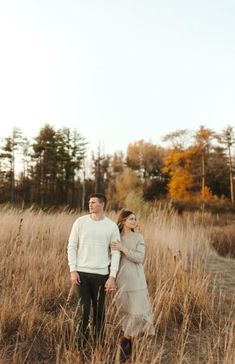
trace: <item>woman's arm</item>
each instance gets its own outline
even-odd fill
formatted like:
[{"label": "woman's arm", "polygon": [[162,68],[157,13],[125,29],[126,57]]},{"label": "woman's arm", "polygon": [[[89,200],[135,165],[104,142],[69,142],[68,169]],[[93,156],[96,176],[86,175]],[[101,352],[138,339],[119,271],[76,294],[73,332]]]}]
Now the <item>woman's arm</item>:
[{"label": "woman's arm", "polygon": [[143,262],[145,254],[145,245],[144,240],[140,238],[140,240],[138,241],[135,249],[129,249],[124,246],[120,241],[112,242],[111,247],[114,250],[118,250],[122,252],[126,257],[129,260],[135,263],[139,264]]}]

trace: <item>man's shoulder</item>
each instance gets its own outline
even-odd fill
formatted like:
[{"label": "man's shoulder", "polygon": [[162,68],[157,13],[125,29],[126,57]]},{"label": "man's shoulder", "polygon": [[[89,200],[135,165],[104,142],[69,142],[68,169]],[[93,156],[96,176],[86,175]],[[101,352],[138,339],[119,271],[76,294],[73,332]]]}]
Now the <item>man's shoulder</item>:
[{"label": "man's shoulder", "polygon": [[105,217],[105,223],[109,224],[110,226],[117,227],[117,224],[110,218],[106,216]]},{"label": "man's shoulder", "polygon": [[80,216],[75,220],[75,223],[79,224],[85,222],[85,221],[89,221],[90,219],[90,215],[88,214]]},{"label": "man's shoulder", "polygon": [[113,221],[110,217],[106,216],[105,215],[105,219],[104,217],[106,223],[108,224],[117,225],[115,221]]}]

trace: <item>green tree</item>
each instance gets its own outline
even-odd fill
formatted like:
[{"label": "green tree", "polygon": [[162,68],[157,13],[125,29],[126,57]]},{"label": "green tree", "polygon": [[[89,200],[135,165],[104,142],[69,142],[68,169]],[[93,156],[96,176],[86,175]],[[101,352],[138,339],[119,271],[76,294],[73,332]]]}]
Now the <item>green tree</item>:
[{"label": "green tree", "polygon": [[34,197],[41,205],[48,204],[55,204],[68,203],[72,205],[76,203],[75,192],[75,185],[79,178],[79,172],[82,167],[82,162],[85,155],[86,143],[83,137],[75,130],[72,132],[67,128],[56,130],[47,123],[42,129],[41,127],[39,134],[35,139],[33,146],[33,158],[35,163],[32,177],[34,181]]},{"label": "green tree", "polygon": [[56,157],[57,161],[56,182],[56,187],[58,203],[60,204],[65,202],[74,205],[76,188],[75,187],[76,183],[79,179],[79,172],[82,170],[86,151],[86,146],[87,144],[84,138],[75,130],[72,131],[68,128],[62,128],[57,131],[55,136],[56,142]]},{"label": "green tree", "polygon": [[16,153],[22,149],[23,143],[22,133],[19,128],[13,127],[12,135],[8,137],[3,139],[3,145],[1,149],[0,157],[2,162],[1,163],[3,167],[3,180],[5,180],[5,185],[7,194],[12,202],[16,201],[15,200],[15,169]]},{"label": "green tree", "polygon": [[221,134],[221,143],[225,145],[227,152],[228,158],[227,156],[227,161],[229,172],[230,192],[230,194],[231,202],[234,203],[234,179],[233,174],[234,176],[234,170],[232,158],[232,148],[235,143],[235,139],[234,130],[232,126],[226,126],[228,127],[224,128]]},{"label": "green tree", "polygon": [[227,177],[228,173],[227,161],[227,157],[224,148],[220,146],[214,146],[209,155],[207,159],[207,184],[210,188],[213,195],[220,197],[224,196],[229,198],[229,181]]},{"label": "green tree", "polygon": [[35,162],[35,167],[33,171],[34,189],[34,197],[42,206],[46,204],[50,204],[52,202],[54,195],[54,185],[56,176],[57,160],[57,151],[56,136],[56,132],[54,128],[47,123],[43,128],[41,128],[38,135],[35,139],[33,146],[33,158]]}]

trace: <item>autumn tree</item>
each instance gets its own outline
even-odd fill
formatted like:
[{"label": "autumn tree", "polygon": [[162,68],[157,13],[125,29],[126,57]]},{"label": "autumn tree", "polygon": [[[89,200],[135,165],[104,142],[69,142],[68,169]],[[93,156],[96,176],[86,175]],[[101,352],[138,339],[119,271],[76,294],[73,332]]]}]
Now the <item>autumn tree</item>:
[{"label": "autumn tree", "polygon": [[162,171],[169,174],[170,178],[168,183],[168,187],[169,193],[171,198],[175,200],[188,199],[192,196],[191,190],[193,183],[193,178],[191,173],[191,169],[195,152],[189,145],[190,138],[190,134],[188,130],[184,129],[185,130],[180,130],[167,134],[163,139],[164,142],[169,142],[170,146],[167,152],[167,154],[164,160],[165,165],[162,169]]},{"label": "autumn tree", "polygon": [[125,204],[125,200],[130,192],[142,193],[141,185],[141,181],[139,177],[134,171],[129,168],[126,168],[125,170],[116,177],[115,184],[115,193],[113,197],[113,203],[115,204],[116,208],[123,208]]},{"label": "autumn tree", "polygon": [[170,174],[170,181],[168,186],[171,197],[175,199],[185,199],[197,196],[200,199],[211,199],[215,195],[222,196],[227,194],[227,183],[225,178],[226,172],[226,160],[223,148],[218,146],[219,136],[212,130],[202,126],[192,135],[185,130],[181,130],[168,134],[163,140],[171,142],[171,148],[165,160],[165,166],[163,170]]},{"label": "autumn tree", "polygon": [[139,175],[142,179],[148,178],[156,175],[157,174],[161,173],[163,148],[157,146],[149,142],[145,142],[144,139],[136,142],[129,144],[127,150],[127,155],[126,160],[128,168],[129,166],[133,170],[137,171]]},{"label": "autumn tree", "polygon": [[161,171],[164,165],[165,149],[149,142],[145,142],[144,139],[136,142],[129,144],[127,150],[127,155],[126,160],[127,166],[137,173],[141,180],[145,199],[150,200],[156,198],[165,194],[166,190],[167,180],[168,176]]},{"label": "autumn tree", "polygon": [[177,150],[184,150],[189,146],[188,144],[190,141],[190,133],[188,129],[181,129],[167,134],[162,138],[163,142],[169,142],[170,146],[170,149]]},{"label": "autumn tree", "polygon": [[122,151],[117,151],[112,155],[111,162],[111,172],[113,176],[113,174],[116,176],[124,171],[124,170],[126,166],[126,162],[124,154]]},{"label": "autumn tree", "polygon": [[170,174],[170,180],[168,184],[169,193],[171,198],[175,200],[186,200],[192,198],[192,193],[191,189],[193,184],[193,178],[191,172],[190,172],[193,160],[194,155],[195,153],[193,149],[189,148],[186,151],[175,148],[170,150],[165,160],[165,166],[162,171]]}]

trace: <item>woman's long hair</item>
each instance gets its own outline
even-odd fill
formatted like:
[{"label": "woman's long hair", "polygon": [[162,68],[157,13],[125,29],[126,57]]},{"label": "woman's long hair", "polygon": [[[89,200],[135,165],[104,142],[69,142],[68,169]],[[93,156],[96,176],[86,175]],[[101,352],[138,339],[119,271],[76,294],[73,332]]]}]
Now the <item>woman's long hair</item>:
[{"label": "woman's long hair", "polygon": [[[118,218],[117,223],[120,233],[123,229],[123,224],[128,217],[133,214],[134,215],[135,215],[132,211],[128,210],[122,210],[119,215]],[[130,229],[133,231],[134,233],[134,229]]]}]

